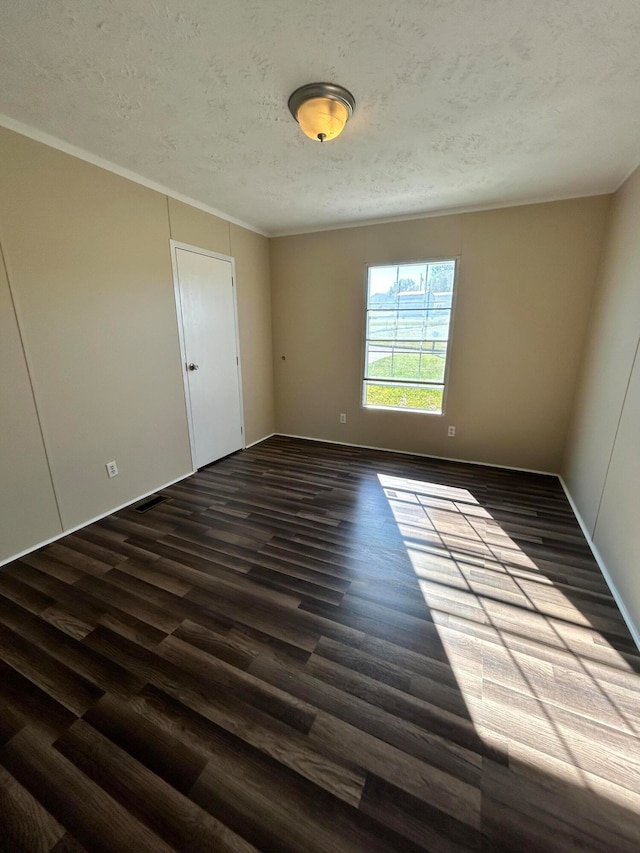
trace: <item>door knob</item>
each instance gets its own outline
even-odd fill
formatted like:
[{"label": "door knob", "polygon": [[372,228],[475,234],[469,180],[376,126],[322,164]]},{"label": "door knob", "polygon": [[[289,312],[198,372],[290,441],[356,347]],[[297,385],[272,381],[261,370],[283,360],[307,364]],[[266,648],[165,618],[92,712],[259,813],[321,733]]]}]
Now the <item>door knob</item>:
[{"label": "door knob", "polygon": [[189,363],[188,365],[188,369],[191,371],[194,371],[199,369],[199,365],[193,363]]}]

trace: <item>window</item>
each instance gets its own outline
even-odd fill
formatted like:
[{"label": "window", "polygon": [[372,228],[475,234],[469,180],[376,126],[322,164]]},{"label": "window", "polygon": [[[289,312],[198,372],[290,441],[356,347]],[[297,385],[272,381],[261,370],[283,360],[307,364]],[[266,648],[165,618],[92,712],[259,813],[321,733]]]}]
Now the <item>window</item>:
[{"label": "window", "polygon": [[363,406],[427,412],[442,414],[456,267],[454,258],[394,265],[368,267],[363,395]]}]

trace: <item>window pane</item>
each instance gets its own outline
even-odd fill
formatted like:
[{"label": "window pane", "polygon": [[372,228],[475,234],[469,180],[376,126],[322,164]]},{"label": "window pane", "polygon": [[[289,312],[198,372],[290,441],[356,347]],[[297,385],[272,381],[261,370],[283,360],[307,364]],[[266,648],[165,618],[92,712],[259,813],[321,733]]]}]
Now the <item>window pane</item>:
[{"label": "window pane", "polygon": [[451,308],[453,292],[423,291],[398,292],[394,294],[384,293],[378,293],[370,298],[368,307],[370,311],[398,310],[402,311],[444,308]]},{"label": "window pane", "polygon": [[449,333],[450,309],[438,309],[434,310],[376,310],[367,312],[367,340],[417,340],[432,339],[446,341]]},{"label": "window pane", "polygon": [[422,341],[418,342],[406,341],[401,342],[387,341],[367,343],[366,360],[366,378],[418,380],[436,382],[444,382],[447,342],[433,341]]},{"label": "window pane", "polygon": [[394,265],[386,267],[376,267],[370,268],[369,273],[368,300],[370,306],[380,301],[393,300],[397,291],[398,267]]},{"label": "window pane", "polygon": [[368,406],[378,406],[405,409],[415,409],[438,413],[442,411],[443,388],[439,387],[432,388],[427,386],[404,386],[377,384],[365,382],[365,395],[364,404]]},{"label": "window pane", "polygon": [[456,260],[434,260],[369,268],[367,292],[365,358],[363,384],[363,405],[369,406],[442,413],[445,371],[452,310]]},{"label": "window pane", "polygon": [[[430,263],[393,265],[370,268],[368,286],[368,306],[373,309],[378,305],[395,305],[403,301],[403,295],[411,300],[420,299],[430,308],[437,296],[437,305],[450,308],[453,288],[455,269],[455,261],[442,261]],[[430,303],[426,304],[430,297]]]},{"label": "window pane", "polygon": [[427,285],[427,289],[433,293],[442,295],[443,297],[445,293],[449,294],[449,307],[451,304],[451,299],[453,288],[455,269],[455,262],[449,261],[432,263],[428,265]]}]

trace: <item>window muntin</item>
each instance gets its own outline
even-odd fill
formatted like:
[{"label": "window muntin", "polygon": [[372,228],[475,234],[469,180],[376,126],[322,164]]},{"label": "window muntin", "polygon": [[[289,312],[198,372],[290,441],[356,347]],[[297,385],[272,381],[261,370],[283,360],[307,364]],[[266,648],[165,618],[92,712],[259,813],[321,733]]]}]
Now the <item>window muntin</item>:
[{"label": "window muntin", "polygon": [[442,413],[456,265],[454,258],[406,264],[370,267],[368,272],[363,392],[363,406]]}]

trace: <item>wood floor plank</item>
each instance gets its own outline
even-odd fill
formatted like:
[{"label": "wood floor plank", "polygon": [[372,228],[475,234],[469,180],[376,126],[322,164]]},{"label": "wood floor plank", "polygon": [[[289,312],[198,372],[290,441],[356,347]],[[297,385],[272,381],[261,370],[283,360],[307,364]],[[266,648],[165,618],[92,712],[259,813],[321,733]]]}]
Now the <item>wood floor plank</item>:
[{"label": "wood floor plank", "polygon": [[120,849],[134,849],[151,853],[162,853],[171,849],[154,833],[144,826],[124,807],[119,804],[57,750],[26,729],[0,749],[0,764],[37,798],[52,816],[77,837],[80,843],[95,851],[112,851]]},{"label": "wood floor plank", "polygon": [[109,660],[93,652],[80,642],[68,636],[65,632],[58,630],[46,621],[40,620],[18,607],[6,605],[0,596],[0,621],[22,638],[38,647],[45,649],[53,659],[104,691],[113,690],[127,692],[138,689],[143,685],[140,681],[131,677],[129,673]]},{"label": "wood floor plank", "polygon": [[250,853],[256,849],[238,835],[198,806],[195,802],[182,794],[86,723],[79,719],[56,743],[56,749],[60,752],[112,797],[126,812],[153,829],[154,833],[170,845],[185,851],[218,850],[222,853]]},{"label": "wood floor plank", "polygon": [[10,773],[0,766],[0,837],[3,848],[30,851],[34,853],[48,853],[65,834],[65,830],[42,806],[35,797],[20,784]]},{"label": "wood floor plank", "polygon": [[180,701],[153,687],[147,687],[131,703],[149,722],[178,739],[187,746],[210,759],[214,759],[220,730],[235,736],[346,803],[357,807],[365,781],[365,773],[338,758],[334,759],[313,748],[307,738],[284,724],[246,707],[244,715],[236,709],[229,711],[212,703],[192,702],[189,697],[183,695]]},{"label": "wood floor plank", "polygon": [[18,709],[11,706],[4,701],[0,701],[0,744],[5,743],[17,734],[25,727],[26,723],[23,717],[19,715]]},{"label": "wood floor plank", "polygon": [[252,675],[229,664],[174,636],[169,636],[158,645],[156,652],[163,660],[169,661],[181,670],[196,679],[201,678],[213,689],[246,703],[305,733],[308,732],[315,718],[315,708],[284,691],[270,685]]},{"label": "wood floor plank", "polygon": [[[240,742],[218,744],[216,758],[210,761],[192,791],[192,798],[213,813],[223,815],[226,822],[239,828],[263,850],[292,852],[304,849],[311,851],[360,851],[364,853],[398,850],[402,839],[393,832],[385,832],[382,826],[375,826],[364,813],[337,800],[254,750],[249,750]],[[331,814],[331,820],[318,819],[321,814]],[[407,844],[404,849],[411,850],[414,845]]]},{"label": "wood floor plank", "polygon": [[335,662],[314,654],[305,665],[305,671],[310,675],[338,689],[343,693],[356,696],[371,704],[382,708],[400,719],[425,727],[431,716],[433,706],[465,720],[467,714],[467,707],[459,692],[453,688],[428,679],[423,679],[421,685],[422,696],[411,695],[408,691],[403,691]]},{"label": "wood floor plank", "polygon": [[106,609],[114,606],[119,610],[160,631],[170,633],[180,622],[179,618],[138,595],[129,592],[102,578],[85,577],[74,584],[74,588],[85,592],[98,602],[104,605]]},{"label": "wood floor plank", "polygon": [[81,640],[93,630],[94,626],[70,613],[64,608],[53,605],[47,608],[40,613],[42,619],[59,630],[67,634],[74,639]]},{"label": "wood floor plank", "polygon": [[0,661],[0,700],[11,713],[11,717],[4,718],[7,722],[15,717],[23,723],[15,728],[15,734],[27,725],[41,737],[52,742],[63,731],[77,719],[77,715],[4,661]]},{"label": "wood floor plank", "polygon": [[40,647],[20,636],[4,626],[0,626],[0,654],[5,661],[26,678],[74,713],[81,714],[90,707],[103,694],[102,690],[69,667],[57,661]]},{"label": "wood floor plank", "polygon": [[323,744],[325,749],[335,750],[348,757],[353,763],[382,778],[446,814],[457,817],[464,823],[476,829],[480,827],[480,788],[457,778],[435,766],[415,759],[403,751],[389,745],[349,724],[320,712],[309,735],[312,742]]},{"label": "wood floor plank", "polygon": [[[296,671],[295,679],[291,679],[291,670],[264,659],[257,659],[250,669],[264,680],[283,688],[289,683],[289,690],[329,714],[409,753],[427,759],[437,767],[444,761],[448,770],[462,774],[477,772],[478,756],[484,754],[483,743],[468,720],[456,716],[434,706],[421,708],[421,727],[401,718],[354,695],[345,694],[341,689],[314,677],[303,670]],[[451,765],[455,765],[459,751],[462,767],[454,771]],[[446,759],[440,752],[444,744]]]},{"label": "wood floor plank", "polygon": [[442,853],[463,853],[463,851],[477,851],[482,849],[482,836],[480,831],[399,788],[373,774],[369,774],[361,802],[361,809],[370,815],[427,850]]},{"label": "wood floor plank", "polygon": [[183,794],[188,792],[206,765],[207,759],[186,744],[184,740],[153,724],[149,718],[137,711],[133,704],[140,699],[128,701],[120,697],[108,694],[92,707],[83,717],[92,727],[170,784],[174,788]]},{"label": "wood floor plank", "polygon": [[5,567],[0,573],[0,594],[13,601],[33,613],[40,613],[47,608],[52,606],[57,602],[55,598],[35,589],[20,579],[20,571],[17,577],[13,577]]},{"label": "wood floor plank", "polygon": [[[551,850],[568,850],[572,845],[572,840],[579,832],[582,849],[628,851],[637,850],[640,843],[640,827],[637,820],[628,815],[616,826],[625,827],[634,837],[626,837],[608,822],[603,826],[599,819],[599,802],[597,797],[593,797],[588,789],[575,796],[575,789],[563,790],[561,783],[551,786],[538,784],[535,780],[522,777],[511,769],[491,764],[483,778],[483,792],[486,803],[483,820],[493,833],[495,829],[496,815],[500,815],[499,831],[503,839],[505,831],[514,831],[531,845]],[[620,819],[623,809],[611,809]]]},{"label": "wood floor plank", "polygon": [[130,576],[178,596],[182,596],[191,590],[192,585],[172,576],[170,572],[167,572],[158,564],[162,561],[155,561],[152,565],[132,557],[114,562],[114,568]]}]

